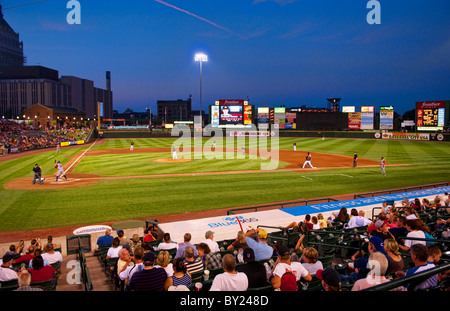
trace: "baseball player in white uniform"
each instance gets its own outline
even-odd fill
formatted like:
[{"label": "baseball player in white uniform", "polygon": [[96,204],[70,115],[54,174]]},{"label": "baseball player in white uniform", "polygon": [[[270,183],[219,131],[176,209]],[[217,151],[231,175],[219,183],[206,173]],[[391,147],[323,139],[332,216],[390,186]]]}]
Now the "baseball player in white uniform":
[{"label": "baseball player in white uniform", "polygon": [[384,158],[385,157],[381,157],[380,165],[381,171],[380,175],[381,174],[383,175],[387,174],[385,172],[385,168],[386,162]]},{"label": "baseball player in white uniform", "polygon": [[177,155],[176,150],[174,146],[172,146],[172,159],[175,160],[177,159]]},{"label": "baseball player in white uniform", "polygon": [[59,176],[62,176],[67,180],[66,174],[65,174],[63,166],[60,162],[61,161],[57,161],[57,165],[56,163],[55,168],[57,168],[56,181],[57,183]]}]

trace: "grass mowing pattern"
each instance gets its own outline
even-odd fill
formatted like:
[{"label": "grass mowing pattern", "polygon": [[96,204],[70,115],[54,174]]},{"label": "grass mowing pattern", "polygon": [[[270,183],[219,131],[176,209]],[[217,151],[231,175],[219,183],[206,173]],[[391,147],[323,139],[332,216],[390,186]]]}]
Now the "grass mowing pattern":
[{"label": "grass mowing pattern", "polygon": [[[280,149],[292,150],[293,141],[297,142],[297,150],[338,154],[351,156],[356,151],[360,157],[377,160],[384,155],[388,164],[386,176],[379,176],[379,168],[335,169],[296,173],[292,172],[269,172],[246,174],[126,179],[101,181],[91,186],[57,190],[10,190],[2,188],[7,181],[22,177],[29,177],[31,189],[32,168],[36,162],[42,166],[44,175],[55,172],[54,161],[59,160],[66,164],[70,157],[89,147],[87,146],[63,149],[63,154],[56,157],[53,151],[0,163],[0,179],[2,204],[0,208],[0,231],[17,231],[75,225],[81,225],[138,218],[151,218],[158,215],[223,208],[229,208],[248,205],[369,191],[448,181],[448,174],[450,166],[450,147],[448,143],[414,141],[369,140],[361,139],[280,138]],[[259,165],[257,160],[251,165],[248,160],[206,160],[189,162],[179,166],[157,166],[152,160],[155,154],[136,155],[141,161],[152,161],[148,168],[142,169],[142,162],[137,166],[129,163],[130,158],[122,155],[109,155],[101,161],[97,157],[86,157],[76,169],[79,174],[88,168],[114,175],[139,175],[151,173],[177,173],[190,171],[183,165],[194,165],[189,168],[201,171],[219,170],[224,161],[231,161],[237,170]],[[133,139],[136,148],[170,147],[174,139]],[[129,148],[132,139],[111,139],[100,145],[95,145],[93,149]],[[390,167],[389,164],[411,164],[407,166]]]}]

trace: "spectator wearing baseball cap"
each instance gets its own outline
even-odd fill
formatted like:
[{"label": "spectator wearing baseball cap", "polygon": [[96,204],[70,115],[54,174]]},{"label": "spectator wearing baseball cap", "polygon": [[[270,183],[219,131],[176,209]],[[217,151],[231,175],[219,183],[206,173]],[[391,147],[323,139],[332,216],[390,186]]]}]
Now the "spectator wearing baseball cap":
[{"label": "spectator wearing baseball cap", "polygon": [[329,268],[318,270],[316,273],[316,277],[321,280],[322,280],[322,286],[325,292],[326,291],[342,291],[341,284],[341,279],[339,273],[334,269],[330,267],[327,267]]},{"label": "spectator wearing baseball cap", "polygon": [[2,263],[0,267],[0,282],[3,282],[10,281],[18,279],[18,275],[11,267],[11,266],[13,262],[13,255],[7,253],[3,256],[2,261]]},{"label": "spectator wearing baseball cap", "polygon": [[131,290],[138,291],[164,291],[164,284],[167,278],[167,273],[163,268],[159,268],[155,267],[156,255],[152,252],[146,252],[143,258],[144,269],[141,271],[135,273],[131,279],[129,285]]},{"label": "spectator wearing baseball cap", "polygon": [[356,260],[355,259],[354,266],[356,270],[357,268],[358,273],[358,277],[354,280],[366,277],[369,271],[368,267],[368,263],[370,254],[377,252],[381,253],[385,256],[388,261],[388,267],[387,271],[389,271],[389,257],[384,248],[384,242],[381,238],[376,236],[372,236],[369,240],[367,244],[367,252],[366,256],[362,256]]},{"label": "spectator wearing baseball cap", "polygon": [[378,237],[382,239],[380,240],[384,240],[392,237],[390,233],[389,234],[389,229],[386,222],[383,220],[379,219],[374,222],[376,229],[371,231],[370,236],[374,237]]},{"label": "spectator wearing baseball cap", "polygon": [[278,253],[279,255],[276,262],[274,264],[272,271],[272,276],[271,283],[274,289],[277,289],[281,287],[281,280],[283,276],[286,272],[292,272],[296,278],[297,282],[303,279],[308,282],[312,280],[311,274],[306,270],[300,262],[291,262],[290,259],[291,255],[288,247],[282,244],[278,248]]},{"label": "spectator wearing baseball cap", "polygon": [[211,252],[214,253],[219,252],[220,250],[218,243],[213,240],[215,232],[208,230],[205,234],[205,240],[201,241],[201,243],[204,243],[208,245]]},{"label": "spectator wearing baseball cap", "polygon": [[[267,244],[267,231],[263,229],[258,228],[257,230],[252,229],[246,232],[245,237],[245,241],[249,247],[253,249],[255,254],[255,259],[256,261],[268,259],[272,258],[273,252],[273,248]],[[256,232],[256,238],[257,240],[253,237]]]}]

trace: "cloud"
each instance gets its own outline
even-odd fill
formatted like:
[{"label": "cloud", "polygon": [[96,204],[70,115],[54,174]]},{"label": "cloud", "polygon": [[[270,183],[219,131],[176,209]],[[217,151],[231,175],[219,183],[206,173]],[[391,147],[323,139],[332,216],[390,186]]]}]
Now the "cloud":
[{"label": "cloud", "polygon": [[199,16],[193,13],[183,9],[161,0],[153,0],[155,1],[166,6],[174,9],[189,15],[195,18],[205,22],[217,28],[225,31],[233,35],[245,40],[247,38],[242,35],[237,33],[236,33],[229,29],[209,20],[205,18]]}]

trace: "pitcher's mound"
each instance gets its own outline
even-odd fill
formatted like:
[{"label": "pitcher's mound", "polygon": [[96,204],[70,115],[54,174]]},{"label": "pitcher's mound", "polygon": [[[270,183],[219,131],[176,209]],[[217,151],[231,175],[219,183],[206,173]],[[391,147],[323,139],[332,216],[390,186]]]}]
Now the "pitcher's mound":
[{"label": "pitcher's mound", "polygon": [[154,162],[163,163],[170,163],[185,162],[189,162],[193,160],[189,159],[173,159],[167,158],[163,158],[161,159],[157,159],[153,160]]}]

